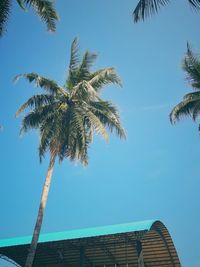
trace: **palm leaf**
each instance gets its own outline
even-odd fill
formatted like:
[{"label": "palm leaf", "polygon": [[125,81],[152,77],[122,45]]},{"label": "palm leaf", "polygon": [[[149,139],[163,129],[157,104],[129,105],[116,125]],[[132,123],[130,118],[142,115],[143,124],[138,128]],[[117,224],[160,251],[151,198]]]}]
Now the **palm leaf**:
[{"label": "palm leaf", "polygon": [[[140,0],[137,5],[133,13],[134,22],[136,23],[139,21],[143,20],[143,22],[146,17],[153,15],[158,12],[161,7],[166,5],[171,2],[169,1],[171,0]],[[199,11],[200,9],[200,0],[188,0],[188,1],[190,5],[195,11]]]},{"label": "palm leaf", "polygon": [[189,4],[191,5],[194,10],[199,11],[200,9],[200,0],[188,0]]},{"label": "palm leaf", "polygon": [[[73,109],[69,107],[69,109],[63,114],[61,116],[60,120],[59,120],[61,125],[65,126],[63,127],[59,127],[59,137],[58,148],[59,154],[58,152],[59,161],[61,162],[64,158],[69,156],[70,153],[68,152],[69,150],[70,136],[74,136],[75,133],[71,133],[70,128],[71,115],[73,110]],[[58,123],[58,120],[57,121]]]},{"label": "palm leaf", "polygon": [[27,101],[18,109],[16,113],[16,117],[20,115],[19,114],[23,112],[26,108],[30,107],[31,108],[36,108],[36,109],[44,105],[51,104],[53,103],[55,99],[54,98],[52,95],[44,94],[40,95],[35,95],[32,97],[27,100],[29,101]]},{"label": "palm leaf", "polygon": [[93,86],[91,86],[89,82],[85,81],[83,81],[78,84],[78,85],[74,87],[70,95],[70,98],[73,100],[77,101],[79,100],[88,102],[95,99],[99,97],[96,91]]},{"label": "palm leaf", "polygon": [[39,75],[36,73],[30,73],[28,74],[21,74],[17,75],[14,79],[14,81],[18,81],[19,79],[24,78],[30,82],[30,83],[33,82],[35,83],[36,87],[40,87],[44,89],[48,92],[53,94],[57,94],[61,93],[67,96],[68,95],[67,92],[54,81]]},{"label": "palm leaf", "polygon": [[22,8],[25,12],[26,8],[22,2],[24,0],[16,0],[18,4],[21,8],[21,10]]},{"label": "palm leaf", "polygon": [[[87,151],[89,143],[89,141],[87,137],[87,133],[85,127],[85,122],[83,113],[84,111],[78,107],[73,107],[75,108],[70,108],[64,113],[60,114],[59,118],[57,120],[56,124],[54,128],[57,132],[55,139],[55,141],[57,145],[59,153],[58,152],[59,161],[61,161],[65,158],[67,158],[73,161],[76,160],[81,162],[82,164],[87,165],[88,161]],[[59,127],[59,125],[63,125],[65,127]],[[57,124],[58,120],[60,122]]]},{"label": "palm leaf", "polygon": [[87,165],[88,163],[88,155],[87,151],[89,142],[88,142],[84,123],[85,117],[83,113],[83,110],[79,108],[75,108],[77,109],[74,109],[71,115],[70,126],[70,131],[73,135],[70,134],[68,151],[69,155],[68,157],[72,160],[80,160],[82,164]]},{"label": "palm leaf", "polygon": [[80,59],[79,52],[79,46],[78,37],[76,37],[73,41],[71,47],[71,54],[70,58],[69,71],[72,72],[78,68],[79,60],[80,60],[79,57]]},{"label": "palm leaf", "polygon": [[73,41],[71,47],[70,63],[69,64],[68,78],[66,80],[65,85],[65,89],[66,87],[69,91],[75,86],[77,82],[77,72],[79,65],[80,60],[79,49],[79,44],[77,36]]},{"label": "palm leaf", "polygon": [[5,34],[6,30],[6,27],[8,19],[10,14],[11,4],[11,0],[1,0],[0,3],[0,37],[1,37]]},{"label": "palm leaf", "polygon": [[23,3],[28,6],[31,6],[35,11],[41,19],[43,21],[46,23],[48,31],[54,32],[56,29],[56,22],[58,19],[58,15],[55,9],[53,2],[49,0],[23,0]]},{"label": "palm leaf", "polygon": [[88,51],[87,50],[83,56],[82,61],[78,70],[78,71],[77,75],[79,79],[78,82],[82,80],[88,80],[90,72],[90,69],[92,66],[97,57],[98,56],[94,53],[91,53]]},{"label": "palm leaf", "polygon": [[175,125],[176,121],[180,120],[181,117],[186,116],[190,116],[195,120],[197,116],[198,113],[197,108],[199,109],[200,98],[197,98],[197,99],[190,101],[192,100],[186,100],[181,102],[175,106],[172,110],[170,114],[170,120],[173,125],[174,123]]},{"label": "palm leaf", "polygon": [[20,134],[26,133],[28,130],[33,129],[37,129],[39,126],[41,122],[41,120],[40,113],[32,111],[32,112],[29,113],[23,118],[21,127],[20,132]]},{"label": "palm leaf", "polygon": [[114,68],[106,68],[97,71],[91,75],[91,78],[89,82],[90,85],[94,87],[97,92],[103,87],[110,84],[116,84],[120,86],[122,86],[122,85],[121,81]]},{"label": "palm leaf", "polygon": [[133,13],[134,22],[138,23],[136,22],[143,20],[143,22],[145,18],[154,14],[158,12],[161,7],[169,3],[171,1],[169,0],[140,0],[137,5]]},{"label": "palm leaf", "polygon": [[98,117],[92,112],[88,110],[87,110],[86,114],[85,112],[86,119],[91,126],[92,130],[103,137],[105,141],[108,141],[109,137],[105,127],[104,125]]},{"label": "palm leaf", "polygon": [[115,130],[117,134],[121,139],[125,139],[126,137],[125,131],[124,130],[121,125],[119,115],[116,107],[112,105],[112,103],[108,101],[104,101],[100,100],[102,101],[98,101],[92,102],[90,104],[90,108],[92,112],[96,115],[103,124],[104,125],[112,132],[114,130]]},{"label": "palm leaf", "polygon": [[200,97],[197,102],[196,100],[196,102],[192,111],[192,117],[195,122],[198,117],[199,117],[200,113]]},{"label": "palm leaf", "polygon": [[184,101],[188,101],[199,100],[200,98],[200,91],[195,92],[189,93],[187,94],[183,97]]},{"label": "palm leaf", "polygon": [[183,101],[182,101],[173,108],[170,114],[170,119],[171,123],[174,123],[184,116],[191,116],[193,120],[196,120],[200,113],[200,90],[199,92],[200,86],[200,64],[199,57],[193,53],[191,47],[187,42],[187,52],[185,58],[184,58],[182,67],[183,69],[186,73],[186,77],[189,82],[193,88],[197,90],[197,91],[190,93],[186,94],[183,98]]},{"label": "palm leaf", "polygon": [[54,121],[51,116],[50,118],[49,116],[48,120],[47,118],[43,124],[40,124],[40,129],[39,127],[40,133],[40,137],[39,154],[40,162],[41,162],[44,156],[50,145],[52,138],[53,135],[54,137],[54,126],[53,128]]},{"label": "palm leaf", "polygon": [[197,56],[193,53],[191,48],[189,44],[187,44],[187,53],[183,61],[182,67],[183,69],[186,73],[187,80],[188,80],[194,89],[200,89],[200,64],[199,57]]},{"label": "palm leaf", "polygon": [[20,133],[26,133],[28,130],[33,129],[39,128],[46,120],[51,119],[51,121],[53,117],[57,108],[58,107],[54,104],[50,104],[52,105],[47,105],[39,107],[40,108],[35,109],[27,114],[22,121],[22,125],[21,128]]}]

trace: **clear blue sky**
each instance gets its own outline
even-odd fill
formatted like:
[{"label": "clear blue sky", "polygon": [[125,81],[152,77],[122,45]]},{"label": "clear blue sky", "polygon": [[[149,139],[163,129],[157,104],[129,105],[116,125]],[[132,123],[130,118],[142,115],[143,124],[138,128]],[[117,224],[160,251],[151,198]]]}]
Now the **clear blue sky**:
[{"label": "clear blue sky", "polygon": [[75,36],[79,36],[81,51],[88,49],[99,54],[95,68],[115,66],[123,82],[123,88],[107,87],[103,93],[103,97],[112,100],[119,107],[123,124],[127,133],[127,141],[120,141],[113,134],[108,145],[96,137],[89,151],[90,162],[87,168],[65,161],[60,165],[56,164],[53,180],[42,229],[43,233],[88,227],[122,223],[148,219],[158,219],[165,223],[171,234],[175,244],[183,267],[200,267],[199,227],[200,215],[200,204],[199,194],[200,182],[200,137],[197,129],[199,125],[186,118],[175,126],[169,123],[169,113],[173,106],[180,101],[183,95],[191,90],[181,69],[181,60],[186,50],[186,42],[190,41],[196,51],[200,50],[200,14],[191,11],[186,1],[176,1],[162,10],[159,14],[145,21],[145,23],[134,24],[131,15],[137,0],[103,0],[99,1],[85,0],[56,1],[60,18],[55,35],[47,33],[45,27],[32,12],[24,13],[14,4],[9,22],[7,35],[0,41],[1,60],[0,65],[0,122],[4,129],[0,133],[1,151],[0,155],[1,171],[0,204],[1,202],[0,239],[32,234],[42,187],[48,164],[48,155],[42,164],[39,163],[38,152],[38,132],[31,132],[20,139],[19,134],[21,118],[15,119],[14,114],[20,104],[33,94],[38,93],[38,89],[23,81],[13,85],[12,78],[19,73],[37,72],[42,75],[52,78],[63,84],[67,72],[70,44]]}]

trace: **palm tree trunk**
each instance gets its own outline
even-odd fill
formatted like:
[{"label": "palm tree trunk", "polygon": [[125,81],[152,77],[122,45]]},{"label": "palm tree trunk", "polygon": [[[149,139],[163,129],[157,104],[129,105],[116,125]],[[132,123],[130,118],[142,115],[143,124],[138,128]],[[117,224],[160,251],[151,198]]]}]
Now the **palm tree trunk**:
[{"label": "palm tree trunk", "polygon": [[49,190],[50,188],[52,175],[55,161],[55,155],[51,155],[51,157],[49,165],[47,174],[44,185],[42,194],[37,218],[33,234],[32,240],[27,258],[26,260],[25,267],[32,267],[36,250],[39,237],[43,219],[43,217],[47,201]]}]

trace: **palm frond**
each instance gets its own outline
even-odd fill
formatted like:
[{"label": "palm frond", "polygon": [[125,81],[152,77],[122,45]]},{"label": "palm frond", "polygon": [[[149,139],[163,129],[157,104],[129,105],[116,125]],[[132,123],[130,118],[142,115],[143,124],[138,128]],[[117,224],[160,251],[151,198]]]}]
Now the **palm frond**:
[{"label": "palm frond", "polygon": [[[59,152],[58,153],[59,161],[62,161],[65,157],[73,161],[79,161],[86,166],[88,163],[88,153],[87,151],[89,143],[89,140],[87,136],[87,132],[85,126],[84,114],[84,110],[77,107],[71,107],[64,113],[60,114],[58,118],[54,127],[57,133],[55,138],[56,146]],[[63,125],[63,127],[59,127],[59,125]]]},{"label": "palm frond", "polygon": [[35,87],[40,87],[44,89],[48,92],[54,94],[63,93],[61,94],[67,95],[67,92],[54,81],[39,75],[36,73],[30,73],[28,74],[21,74],[17,75],[14,79],[14,81],[18,81],[19,79],[24,78],[30,82],[30,83],[35,82],[33,83],[37,86]]},{"label": "palm frond", "polygon": [[83,81],[79,83],[79,84],[75,86],[71,92],[70,97],[72,100],[75,99],[80,99],[87,102],[91,100],[99,97],[96,91],[92,85],[88,82],[83,80]]},{"label": "palm frond", "polygon": [[31,108],[36,108],[36,109],[44,105],[52,104],[54,101],[55,100],[53,96],[51,95],[45,94],[41,94],[43,95],[35,95],[32,97],[27,100],[29,101],[27,101],[18,109],[16,113],[16,117],[20,115],[19,114],[23,112],[26,108],[30,107]]},{"label": "palm frond", "polygon": [[117,136],[118,136],[122,139],[126,139],[126,135],[124,130],[121,125],[119,116],[117,108],[110,102],[108,101],[104,101],[100,100],[102,101],[95,101],[90,103],[90,108],[92,111],[99,119],[109,130],[111,133],[114,129],[116,132]]},{"label": "palm frond", "polygon": [[16,0],[21,9],[25,11],[26,9],[26,8],[22,2],[24,0]]},{"label": "palm frond", "polygon": [[58,122],[59,120],[59,124],[63,125],[65,127],[58,127],[59,131],[59,138],[55,138],[58,140],[57,148],[58,146],[58,155],[60,163],[66,156],[67,158],[69,153],[67,151],[69,150],[70,136],[74,136],[75,133],[72,133],[70,129],[71,115],[73,109],[69,107],[69,109],[65,113],[61,115],[60,119],[56,120],[58,124]]},{"label": "palm frond", "polygon": [[186,73],[186,77],[187,79],[194,89],[200,89],[200,61],[198,56],[194,54],[189,44],[187,44],[187,53],[184,59],[183,60],[182,67],[183,69]]},{"label": "palm frond", "polygon": [[194,10],[199,11],[200,9],[200,0],[188,0],[189,3]]},{"label": "palm frond", "polygon": [[21,128],[20,133],[26,133],[28,130],[33,129],[39,128],[46,120],[51,119],[54,115],[57,108],[56,105],[52,105],[46,105],[39,108],[35,109],[27,114],[23,119]]},{"label": "palm frond", "polygon": [[146,17],[153,15],[158,12],[161,7],[169,3],[171,1],[169,0],[140,0],[137,5],[134,11],[133,12],[133,18],[135,23],[142,20],[143,22]]},{"label": "palm frond", "polygon": [[87,134],[85,129],[84,120],[85,118],[83,114],[83,110],[82,110],[78,108],[74,109],[71,115],[70,128],[69,142],[68,151],[68,157],[72,160],[80,160],[82,164],[87,165],[88,163],[88,153],[87,151],[89,143],[88,141]]},{"label": "palm frond", "polygon": [[74,86],[77,82],[77,74],[80,61],[79,49],[79,45],[78,38],[77,36],[73,41],[71,47],[70,63],[69,64],[68,76],[65,83],[65,88],[66,88],[70,91]]},{"label": "palm frond", "polygon": [[38,113],[39,112],[35,112],[33,111],[29,113],[23,118],[20,131],[20,134],[26,133],[28,130],[33,129],[37,129],[39,126],[41,122],[41,118]]},{"label": "palm frond", "polygon": [[108,141],[109,137],[106,129],[104,125],[101,121],[94,113],[89,110],[84,114],[86,115],[86,119],[89,123],[94,132],[95,132],[103,137],[105,141]]},{"label": "palm frond", "polygon": [[[174,123],[175,125],[176,121],[180,120],[180,118],[186,116],[190,116],[195,120],[197,116],[197,107],[199,107],[200,98],[195,100],[184,100],[175,106],[172,110],[170,114],[170,120],[173,125]],[[195,113],[193,112],[195,111]],[[193,114],[194,113],[194,116]]]},{"label": "palm frond", "polygon": [[198,117],[199,117],[200,113],[200,99],[197,101],[196,102],[192,111],[192,117],[195,122]]},{"label": "palm frond", "polygon": [[110,84],[116,84],[120,86],[122,86],[122,85],[121,81],[114,68],[106,68],[97,71],[91,75],[91,79],[89,80],[89,84],[94,87],[97,92],[103,87]]},{"label": "palm frond", "polygon": [[56,23],[59,18],[55,8],[54,5],[53,1],[47,0],[23,0],[23,3],[27,6],[31,6],[35,11],[41,19],[43,21],[46,23],[48,31],[54,32],[56,29]]},{"label": "palm frond", "polygon": [[40,124],[40,129],[39,127],[40,133],[40,138],[39,153],[40,163],[44,157],[45,154],[49,147],[51,142],[52,136],[54,136],[54,126],[53,128],[54,121],[51,116],[42,124]]},{"label": "palm frond", "polygon": [[92,66],[97,57],[97,54],[93,53],[91,53],[88,51],[87,50],[83,56],[82,61],[81,63],[77,74],[79,78],[79,81],[78,82],[82,80],[87,80],[89,78],[90,70],[90,69]]},{"label": "palm frond", "polygon": [[72,72],[78,68],[79,63],[80,59],[79,50],[79,46],[78,37],[76,37],[73,41],[71,47],[71,54],[70,58],[69,71]]},{"label": "palm frond", "polygon": [[187,94],[183,97],[184,101],[193,101],[194,100],[198,101],[200,98],[200,91],[196,91],[196,92],[189,93]]},{"label": "palm frond", "polygon": [[191,106],[192,104],[191,108],[190,113],[194,121],[196,120],[199,115],[200,111],[200,91],[196,91],[198,92],[194,92],[186,94],[183,99],[186,102],[191,102]]},{"label": "palm frond", "polygon": [[186,94],[183,98],[183,100],[173,108],[170,114],[170,120],[172,124],[176,123],[181,117],[185,116],[189,116],[195,121],[200,114],[200,63],[199,56],[195,55],[192,50],[188,42],[187,44],[187,51],[186,55],[183,60],[182,67],[183,69],[186,73],[186,77],[193,89],[197,90],[197,91],[190,93]]},{"label": "palm frond", "polygon": [[10,14],[11,4],[11,0],[1,0],[0,3],[0,38],[4,35],[6,31],[6,27],[8,19]]}]

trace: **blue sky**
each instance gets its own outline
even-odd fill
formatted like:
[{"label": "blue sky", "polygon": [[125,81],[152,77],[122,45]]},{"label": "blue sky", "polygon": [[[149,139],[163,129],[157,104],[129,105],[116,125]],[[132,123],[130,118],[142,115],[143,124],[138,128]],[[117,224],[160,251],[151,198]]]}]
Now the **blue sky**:
[{"label": "blue sky", "polygon": [[[45,27],[32,12],[23,12],[13,3],[12,13],[9,22],[7,35],[0,40],[1,59],[0,64],[1,75],[0,80],[0,121],[3,128],[0,133],[1,153],[0,152],[1,172],[0,203],[1,207],[0,239],[32,234],[43,183],[48,164],[49,156],[40,165],[38,155],[38,132],[31,132],[22,138],[19,135],[21,118],[15,119],[15,110],[31,95],[40,91],[24,81],[13,84],[12,80],[15,75],[33,71],[56,80],[62,85],[67,73],[70,45],[75,36],[79,36],[81,52],[87,49],[99,53],[95,68],[114,66],[123,81],[123,88],[108,87],[103,92],[103,98],[111,100],[119,107],[122,121],[127,134],[127,141],[121,141],[112,135],[108,144],[96,137],[89,151],[90,163],[86,168],[68,161],[56,165],[43,225],[42,233],[121,223],[150,219],[159,219],[166,225],[172,236],[183,267],[200,267],[200,249],[198,241],[200,234],[199,222],[200,218],[199,208],[200,168],[199,158],[200,154],[200,137],[198,131],[198,123],[194,123],[189,119],[184,119],[174,126],[169,123],[169,114],[173,106],[179,102],[185,93],[191,91],[181,68],[181,61],[186,50],[186,42],[190,41],[195,51],[200,51],[200,34],[199,30],[200,14],[192,12],[186,1],[177,1],[161,10],[161,12],[144,23],[134,24],[131,15],[137,0],[112,0],[90,1],[71,0],[67,1],[57,1],[56,5],[60,18],[55,34],[48,34]],[[6,266],[1,262],[0,266]]]}]

